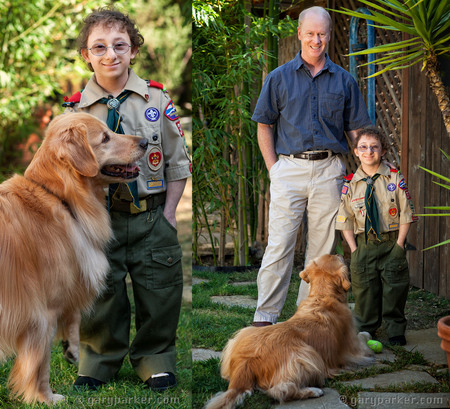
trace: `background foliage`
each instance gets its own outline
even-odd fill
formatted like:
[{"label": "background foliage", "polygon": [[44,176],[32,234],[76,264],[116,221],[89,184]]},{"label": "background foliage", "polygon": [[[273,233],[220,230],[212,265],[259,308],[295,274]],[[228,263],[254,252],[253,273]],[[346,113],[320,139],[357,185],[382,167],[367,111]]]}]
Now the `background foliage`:
[{"label": "background foliage", "polygon": [[[203,235],[215,247],[224,247],[225,235],[231,236],[234,246],[234,264],[248,265],[248,245],[255,239],[260,186],[260,180],[267,180],[267,173],[257,145],[256,124],[251,119],[252,109],[251,104],[258,95],[261,87],[262,72],[270,55],[265,50],[264,42],[267,37],[289,35],[295,32],[297,25],[288,18],[278,23],[268,16],[256,18],[242,0],[220,1],[205,1],[193,0],[193,46],[195,53],[193,68],[193,141],[194,179],[193,204],[194,236],[193,253],[197,262],[201,261],[198,255],[198,239]],[[219,252],[219,260],[215,258],[216,250],[212,251],[215,264],[223,264],[223,248]]]}]

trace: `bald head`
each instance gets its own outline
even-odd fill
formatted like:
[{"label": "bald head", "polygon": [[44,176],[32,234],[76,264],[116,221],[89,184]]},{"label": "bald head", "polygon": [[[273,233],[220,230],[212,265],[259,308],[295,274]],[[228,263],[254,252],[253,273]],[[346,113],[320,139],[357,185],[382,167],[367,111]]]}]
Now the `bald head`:
[{"label": "bald head", "polygon": [[323,18],[328,24],[329,32],[331,32],[332,26],[332,21],[329,13],[323,8],[318,6],[314,6],[306,9],[301,12],[298,19],[298,26],[300,30],[301,30],[303,22],[307,19],[313,15],[319,17]]}]

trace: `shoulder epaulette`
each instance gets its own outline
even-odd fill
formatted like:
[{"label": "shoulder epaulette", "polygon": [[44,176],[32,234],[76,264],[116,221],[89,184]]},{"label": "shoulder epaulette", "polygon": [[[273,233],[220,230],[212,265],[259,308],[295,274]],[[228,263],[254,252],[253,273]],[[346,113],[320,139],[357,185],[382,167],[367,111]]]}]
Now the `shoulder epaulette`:
[{"label": "shoulder epaulette", "polygon": [[81,98],[81,94],[82,90],[77,92],[70,97],[65,96],[64,99],[65,102],[61,105],[64,107],[73,107],[75,104],[80,102]]},{"label": "shoulder epaulette", "polygon": [[399,173],[399,170],[395,168],[390,168],[390,172]]},{"label": "shoulder epaulette", "polygon": [[352,173],[344,177],[344,181],[349,182],[353,179],[354,174]]},{"label": "shoulder epaulette", "polygon": [[166,88],[160,83],[153,80],[146,80],[148,88],[149,87],[154,87],[160,89],[164,92],[166,92]]}]

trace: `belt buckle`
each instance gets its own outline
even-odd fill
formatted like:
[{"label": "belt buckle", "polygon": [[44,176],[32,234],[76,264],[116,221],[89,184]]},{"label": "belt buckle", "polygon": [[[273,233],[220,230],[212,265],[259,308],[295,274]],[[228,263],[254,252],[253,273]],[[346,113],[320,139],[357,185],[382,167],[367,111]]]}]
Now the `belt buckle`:
[{"label": "belt buckle", "polygon": [[130,213],[132,214],[136,214],[147,211],[147,201],[145,200],[141,200],[139,201],[140,207],[140,209],[137,209],[133,202],[130,203]]}]

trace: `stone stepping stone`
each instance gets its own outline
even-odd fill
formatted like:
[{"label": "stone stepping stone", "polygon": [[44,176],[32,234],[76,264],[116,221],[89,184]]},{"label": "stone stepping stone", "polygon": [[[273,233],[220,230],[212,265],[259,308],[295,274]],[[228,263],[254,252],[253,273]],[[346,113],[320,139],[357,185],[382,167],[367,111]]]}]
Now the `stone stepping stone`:
[{"label": "stone stepping stone", "polygon": [[376,387],[401,386],[407,384],[421,383],[424,384],[431,383],[436,384],[439,382],[426,372],[418,371],[402,370],[404,371],[383,374],[372,377],[350,381],[343,382],[344,385],[351,386],[359,386],[365,389],[373,389]]},{"label": "stone stepping stone", "polygon": [[450,398],[449,394],[443,393],[391,393],[369,392],[359,392],[357,398],[353,398],[358,402],[350,402],[357,405],[358,409],[411,409],[438,409],[450,407]]},{"label": "stone stepping stone", "polygon": [[235,295],[230,296],[212,296],[211,299],[212,302],[229,306],[238,306],[246,308],[255,309],[257,304],[257,300],[249,296]]},{"label": "stone stepping stone", "polygon": [[447,365],[446,353],[440,348],[441,340],[437,334],[437,328],[430,328],[426,329],[406,331],[405,336],[408,344],[403,347],[408,351],[413,352],[417,351],[423,354],[424,358],[429,362],[441,365]]},{"label": "stone stepping stone", "polygon": [[338,392],[330,388],[323,388],[324,395],[322,397],[288,402],[271,407],[274,409],[339,409],[350,409],[350,407],[342,401]]},{"label": "stone stepping stone", "polygon": [[192,357],[193,361],[205,361],[211,358],[219,358],[219,360],[221,356],[221,352],[211,350],[207,349],[197,348],[193,348],[192,351]]},{"label": "stone stepping stone", "polygon": [[196,277],[193,277],[192,280],[192,284],[195,285],[199,285],[203,283],[209,283],[210,280]]},{"label": "stone stepping stone", "polygon": [[236,282],[230,283],[231,285],[236,287],[243,286],[252,285],[256,285],[256,282],[254,281],[248,281],[244,282]]}]

